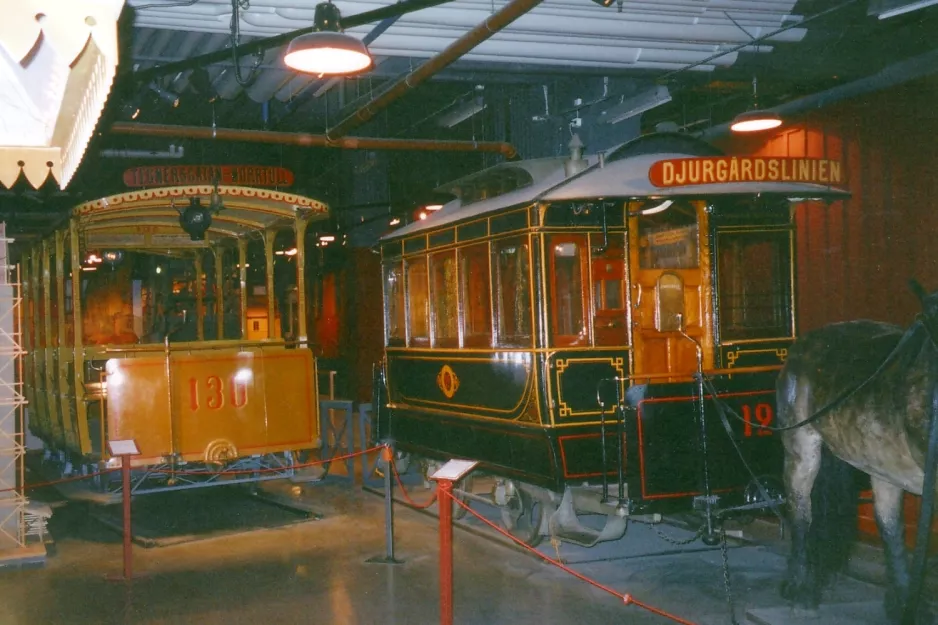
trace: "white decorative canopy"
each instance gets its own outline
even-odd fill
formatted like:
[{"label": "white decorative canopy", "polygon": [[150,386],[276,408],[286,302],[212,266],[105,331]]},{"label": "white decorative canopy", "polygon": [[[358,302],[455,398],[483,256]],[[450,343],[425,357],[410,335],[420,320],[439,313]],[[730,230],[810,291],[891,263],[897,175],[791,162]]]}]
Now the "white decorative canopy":
[{"label": "white decorative canopy", "polygon": [[51,174],[64,189],[76,171],[105,104],[114,76],[118,59],[117,21],[125,0],[12,0],[5,2],[0,20],[0,149],[0,185],[10,187],[22,172],[33,187],[40,187]]}]

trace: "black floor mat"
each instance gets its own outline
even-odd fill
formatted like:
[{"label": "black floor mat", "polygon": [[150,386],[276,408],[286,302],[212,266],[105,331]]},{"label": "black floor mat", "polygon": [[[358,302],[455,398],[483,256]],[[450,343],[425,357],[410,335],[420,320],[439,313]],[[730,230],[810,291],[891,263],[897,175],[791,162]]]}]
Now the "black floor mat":
[{"label": "black floor mat", "polygon": [[[157,547],[258,529],[280,527],[306,521],[314,516],[309,512],[280,506],[246,494],[244,490],[236,487],[208,487],[179,492],[157,493],[134,498],[132,502],[132,524],[134,542],[145,547]],[[118,532],[122,531],[122,505],[94,506],[88,508],[91,517]]]}]

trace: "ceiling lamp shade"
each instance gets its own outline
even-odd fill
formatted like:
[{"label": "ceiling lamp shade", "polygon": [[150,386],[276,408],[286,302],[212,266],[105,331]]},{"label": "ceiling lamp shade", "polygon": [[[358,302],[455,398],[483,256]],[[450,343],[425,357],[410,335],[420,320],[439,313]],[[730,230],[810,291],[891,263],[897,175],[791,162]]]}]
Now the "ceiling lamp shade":
[{"label": "ceiling lamp shade", "polygon": [[781,126],[782,120],[778,114],[772,111],[760,110],[758,106],[757,87],[757,79],[754,75],[752,83],[753,90],[752,99],[752,108],[747,111],[736,116],[730,126],[731,131],[739,133],[744,133],[755,132],[772,129]]},{"label": "ceiling lamp shade", "polygon": [[373,59],[364,43],[352,36],[341,32],[341,16],[338,8],[330,2],[323,2],[316,6],[314,21],[314,31],[294,38],[289,45],[284,58],[285,64],[296,71],[313,74],[330,76],[355,74],[370,69],[373,64]]},{"label": "ceiling lamp shade", "polygon": [[782,119],[777,113],[757,109],[753,109],[740,114],[735,117],[730,127],[733,132],[743,133],[750,132],[755,132],[777,128],[782,124]]}]

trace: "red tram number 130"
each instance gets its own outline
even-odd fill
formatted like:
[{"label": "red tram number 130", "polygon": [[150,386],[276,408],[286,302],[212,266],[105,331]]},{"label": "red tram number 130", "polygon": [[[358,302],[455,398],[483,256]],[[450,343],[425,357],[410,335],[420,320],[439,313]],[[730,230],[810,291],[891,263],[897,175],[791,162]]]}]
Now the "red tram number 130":
[{"label": "red tram number 130", "polygon": [[771,436],[773,433],[771,429],[765,429],[773,425],[774,415],[773,406],[768,403],[757,403],[754,408],[746,403],[742,407],[742,414],[744,421],[744,437],[761,436]]},{"label": "red tram number 130", "polygon": [[194,377],[189,378],[190,409],[197,412],[203,405],[210,410],[219,410],[225,407],[226,403],[233,408],[242,408],[248,403],[248,392],[247,385],[232,378],[226,382],[216,375],[212,375],[202,379]]}]

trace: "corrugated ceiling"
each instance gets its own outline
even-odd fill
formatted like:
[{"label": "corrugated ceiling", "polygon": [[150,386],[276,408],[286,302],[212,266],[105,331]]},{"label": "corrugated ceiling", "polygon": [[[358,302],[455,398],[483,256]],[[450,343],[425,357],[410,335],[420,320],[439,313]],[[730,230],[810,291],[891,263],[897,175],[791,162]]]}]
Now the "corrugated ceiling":
[{"label": "corrugated ceiling", "polygon": [[[783,0],[663,0],[652,2],[624,1],[621,12],[615,7],[604,8],[587,0],[552,0],[541,4],[462,58],[480,68],[550,68],[568,72],[587,70],[621,73],[631,70],[679,70],[801,20],[791,12],[795,2]],[[187,6],[159,6],[151,0],[131,0],[129,4],[137,8],[133,51],[138,68],[183,59],[228,46],[232,9],[230,0],[203,0]],[[404,15],[368,46],[379,61],[418,63],[437,54],[505,4],[503,0],[457,0]],[[240,32],[245,39],[275,35],[312,25],[315,0],[251,0],[241,11]],[[314,78],[297,75],[283,66],[281,50],[270,50],[262,61],[261,74],[247,90],[249,98],[260,103],[274,97],[285,102],[306,89]],[[241,91],[229,63],[212,66],[211,75],[217,92],[224,98],[233,98]],[[769,39],[767,43],[743,47],[740,52],[771,52],[773,43],[802,41],[807,31],[797,26]],[[335,2],[345,16],[351,16],[392,4],[354,0]],[[736,63],[739,52],[731,52],[694,68],[702,72]],[[346,31],[362,38],[373,28],[371,24]],[[245,72],[253,61],[247,58],[242,62]]]}]

